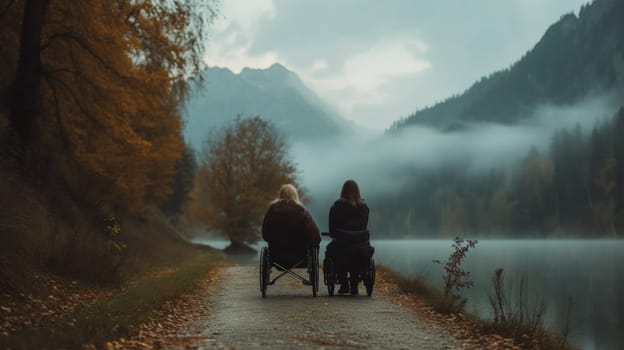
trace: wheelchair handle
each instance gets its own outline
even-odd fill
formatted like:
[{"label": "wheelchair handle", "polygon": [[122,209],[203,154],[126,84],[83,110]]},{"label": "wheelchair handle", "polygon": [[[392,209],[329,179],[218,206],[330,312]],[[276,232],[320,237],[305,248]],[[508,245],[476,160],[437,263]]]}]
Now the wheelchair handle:
[{"label": "wheelchair handle", "polygon": [[[369,234],[369,230],[354,231],[350,230],[342,230],[338,229],[337,232],[337,233],[342,234]],[[328,232],[321,232],[321,235],[324,236],[334,237],[334,235],[332,233]]]}]

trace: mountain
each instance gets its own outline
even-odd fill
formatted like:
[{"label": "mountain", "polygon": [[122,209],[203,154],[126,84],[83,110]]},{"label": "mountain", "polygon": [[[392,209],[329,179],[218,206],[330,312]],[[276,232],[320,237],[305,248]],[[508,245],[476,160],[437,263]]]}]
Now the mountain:
[{"label": "mountain", "polygon": [[435,105],[418,111],[394,124],[391,129],[396,130],[412,125],[423,125],[432,126],[442,130],[457,129],[470,122],[491,122],[507,124],[513,124],[529,116],[536,106],[545,104],[560,105],[569,105],[589,95],[607,92],[614,92],[624,97],[624,0],[597,0],[580,8],[578,17],[573,13],[562,16],[559,21],[549,27],[539,42],[517,62],[507,69],[501,70],[481,79],[460,95],[452,97]]},{"label": "mountain", "polygon": [[318,139],[338,135],[347,130],[348,122],[342,118],[311,91],[296,74],[277,63],[266,69],[256,69],[244,68],[238,75],[225,68],[210,68],[202,73],[204,83],[201,90],[195,91],[194,96],[186,107],[185,139],[197,149],[201,148],[202,141],[210,130],[225,125],[239,115],[244,117],[259,116],[274,123],[278,129],[290,140],[303,140]]}]

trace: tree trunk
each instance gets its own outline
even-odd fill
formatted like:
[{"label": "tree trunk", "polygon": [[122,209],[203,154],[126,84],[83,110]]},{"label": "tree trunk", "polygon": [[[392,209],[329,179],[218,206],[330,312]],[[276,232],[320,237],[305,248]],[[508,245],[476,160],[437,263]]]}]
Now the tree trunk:
[{"label": "tree trunk", "polygon": [[560,213],[559,192],[555,185],[555,202],[556,218],[556,222],[558,232],[561,228]]},{"label": "tree trunk", "polygon": [[26,0],[24,11],[20,44],[20,48],[17,71],[13,85],[12,98],[10,102],[10,126],[24,142],[28,143],[33,141],[36,136],[35,123],[41,112],[41,91],[40,91],[42,71],[40,55],[42,32],[46,7],[49,0]]}]

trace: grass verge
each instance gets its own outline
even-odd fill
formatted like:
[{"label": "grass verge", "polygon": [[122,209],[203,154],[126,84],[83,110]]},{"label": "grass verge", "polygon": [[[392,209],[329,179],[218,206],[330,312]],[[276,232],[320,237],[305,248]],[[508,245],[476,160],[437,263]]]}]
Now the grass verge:
[{"label": "grass verge", "polygon": [[100,347],[107,341],[132,335],[135,327],[149,320],[158,308],[162,306],[165,302],[193,289],[209,270],[225,262],[225,256],[221,252],[207,248],[201,252],[169,270],[165,273],[140,281],[110,297],[46,323],[39,327],[20,331],[5,338],[6,343],[1,347],[15,349],[40,349],[79,348],[84,344],[94,344]]},{"label": "grass verge", "polygon": [[415,295],[424,301],[435,310],[441,313],[446,314],[450,313],[454,311],[453,304],[453,300],[445,296],[441,289],[435,287],[429,284],[422,278],[407,278],[392,270],[384,267],[376,267],[381,270],[399,287],[402,292]]},{"label": "grass verge", "polygon": [[[486,320],[465,311],[460,311],[462,318],[457,318],[457,322],[463,322],[460,320],[468,320],[464,326],[474,328],[473,332],[484,335],[489,335],[493,334],[514,340],[514,343],[522,348],[533,348],[547,350],[571,350],[578,349],[568,343],[564,337],[547,330],[540,325],[528,327],[521,324],[515,325],[497,323],[492,320]],[[457,313],[459,311],[452,306],[453,302],[450,298],[445,296],[442,290],[431,285],[422,278],[407,278],[394,271],[384,267],[376,267],[380,270],[394,283],[398,286],[401,292],[416,296],[441,314]]]}]

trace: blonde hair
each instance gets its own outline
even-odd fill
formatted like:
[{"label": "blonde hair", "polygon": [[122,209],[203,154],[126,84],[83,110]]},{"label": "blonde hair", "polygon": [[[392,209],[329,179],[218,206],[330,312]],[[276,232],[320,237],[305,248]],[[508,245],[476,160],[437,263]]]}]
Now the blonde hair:
[{"label": "blonde hair", "polygon": [[278,193],[278,197],[274,202],[280,201],[284,200],[285,201],[289,201],[287,200],[293,201],[298,204],[301,204],[297,190],[292,184],[284,184],[280,189]]}]

